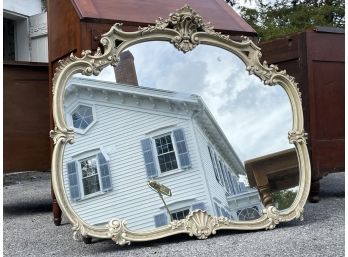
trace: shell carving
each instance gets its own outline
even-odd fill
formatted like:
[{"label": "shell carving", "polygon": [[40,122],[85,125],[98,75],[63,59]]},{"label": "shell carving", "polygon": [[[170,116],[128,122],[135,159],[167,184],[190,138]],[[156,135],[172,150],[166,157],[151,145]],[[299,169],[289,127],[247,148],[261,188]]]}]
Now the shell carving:
[{"label": "shell carving", "polygon": [[199,210],[193,212],[187,217],[187,221],[185,227],[189,232],[190,237],[191,236],[195,236],[199,239],[206,239],[212,234],[216,234],[216,227],[218,226],[218,222],[217,219],[207,214],[207,213],[208,212]]}]

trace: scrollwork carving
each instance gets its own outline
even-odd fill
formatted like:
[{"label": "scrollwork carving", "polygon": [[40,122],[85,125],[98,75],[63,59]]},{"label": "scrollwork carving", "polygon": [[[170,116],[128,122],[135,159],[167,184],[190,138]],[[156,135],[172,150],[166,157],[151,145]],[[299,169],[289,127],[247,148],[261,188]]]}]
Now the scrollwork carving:
[{"label": "scrollwork carving", "polygon": [[61,139],[65,142],[73,143],[74,135],[74,134],[73,130],[69,130],[63,131],[55,127],[53,131],[52,129],[49,133],[50,139],[51,137],[55,145]]},{"label": "scrollwork carving", "polygon": [[83,225],[81,223],[77,222],[74,222],[76,223],[72,226],[73,234],[73,239],[77,241],[82,241],[83,236],[87,235],[86,234],[86,232]]},{"label": "scrollwork carving", "polygon": [[302,222],[304,219],[304,209],[302,208],[298,208],[296,211],[296,218],[301,220]]},{"label": "scrollwork carving", "polygon": [[280,213],[278,209],[277,211],[277,208],[273,206],[269,206],[269,207],[263,210],[263,213],[267,215],[268,221],[270,222],[268,226],[267,225],[266,230],[270,230],[275,228],[277,224],[281,221],[281,218],[279,214]]},{"label": "scrollwork carving", "polygon": [[125,239],[127,228],[126,229],[126,224],[127,224],[125,220],[113,219],[108,223],[107,227],[111,236],[112,240],[117,244],[121,245],[130,244],[130,241]]},{"label": "scrollwork carving", "polygon": [[290,143],[296,143],[294,142],[302,143],[306,144],[306,141],[308,137],[308,133],[304,132],[304,130],[300,131],[292,130],[289,132],[288,133],[288,138]]}]

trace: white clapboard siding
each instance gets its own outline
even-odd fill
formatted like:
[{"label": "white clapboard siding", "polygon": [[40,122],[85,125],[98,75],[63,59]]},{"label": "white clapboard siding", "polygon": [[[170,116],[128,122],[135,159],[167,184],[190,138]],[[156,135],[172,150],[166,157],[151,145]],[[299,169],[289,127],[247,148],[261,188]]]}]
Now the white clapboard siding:
[{"label": "white clapboard siding", "polygon": [[[228,207],[228,204],[226,196],[226,189],[221,185],[220,185],[216,179],[213,166],[209,152],[208,145],[212,146],[214,149],[214,145],[210,143],[209,139],[205,135],[197,123],[194,123],[195,132],[197,136],[199,148],[200,153],[202,158],[202,162],[208,179],[208,184],[210,193],[211,205],[214,206],[214,202],[218,202],[219,205]],[[218,215],[215,208],[213,208],[215,215]],[[216,151],[215,149],[212,150]],[[218,152],[215,153],[219,154]]]},{"label": "white clapboard siding", "polygon": [[103,194],[71,203],[73,208],[83,220],[90,224],[99,224],[108,222],[113,218],[126,219],[130,229],[143,230],[155,228],[154,216],[164,212],[163,204],[158,195],[147,184],[148,179],[146,173],[141,144],[141,140],[148,136],[144,135],[155,128],[173,126],[172,129],[183,128],[191,162],[191,168],[174,172],[170,171],[155,179],[172,189],[173,196],[164,198],[169,205],[176,202],[191,199],[195,202],[203,202],[207,204],[208,200],[203,177],[200,168],[200,160],[196,150],[195,141],[193,137],[193,130],[190,116],[177,115],[164,113],[159,110],[148,111],[141,108],[127,108],[120,105],[105,104],[95,101],[94,104],[97,118],[97,122],[83,135],[75,133],[75,143],[66,147],[63,166],[65,188],[70,198],[67,175],[66,163],[70,161],[78,154],[102,147],[110,158],[109,165],[111,173],[113,190]]}]

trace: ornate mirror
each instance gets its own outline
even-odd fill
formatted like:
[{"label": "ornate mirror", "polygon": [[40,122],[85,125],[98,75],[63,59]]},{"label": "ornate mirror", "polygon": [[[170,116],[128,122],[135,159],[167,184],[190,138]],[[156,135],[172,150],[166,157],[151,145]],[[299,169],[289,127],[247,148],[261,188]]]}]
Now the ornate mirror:
[{"label": "ornate mirror", "polygon": [[156,25],[142,28],[135,32],[124,32],[120,24],[115,24],[101,40],[103,47],[93,54],[89,51],[83,51],[81,59],[72,55],[61,62],[54,77],[53,100],[53,111],[55,130],[50,132],[55,144],[52,160],[52,181],[57,200],[62,210],[73,225],[75,240],[83,237],[110,238],[121,245],[136,241],[154,240],[183,232],[203,240],[218,230],[245,230],[272,229],[279,223],[302,217],[304,205],[308,196],[310,179],[310,166],[303,127],[303,118],[300,93],[294,79],[275,66],[260,62],[261,51],[248,37],[238,42],[218,33],[187,5],[170,15],[169,19],[156,21]]}]

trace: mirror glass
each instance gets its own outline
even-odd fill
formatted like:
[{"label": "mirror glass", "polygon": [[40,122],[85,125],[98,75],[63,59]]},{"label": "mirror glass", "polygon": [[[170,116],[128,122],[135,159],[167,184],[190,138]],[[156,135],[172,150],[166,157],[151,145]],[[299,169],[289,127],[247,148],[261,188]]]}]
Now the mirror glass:
[{"label": "mirror glass", "polygon": [[289,208],[296,195],[298,183],[298,165],[296,151],[286,136],[292,127],[292,112],[288,97],[281,86],[265,86],[256,76],[250,75],[241,59],[226,50],[206,45],[200,45],[186,54],[180,52],[167,42],[147,42],[131,46],[122,52],[117,67],[106,67],[99,76],[85,76],[77,74],[70,78],[65,89],[64,108],[67,125],[75,130],[75,143],[67,145],[64,153],[63,174],[66,192],[72,207],[82,220],[91,225],[103,226],[113,218],[126,219],[128,228],[132,230],[148,230],[168,224],[172,220],[181,220],[193,210],[202,209],[214,216],[223,216],[232,220],[241,221],[257,219],[262,215],[262,209],[271,204],[281,209]]}]

